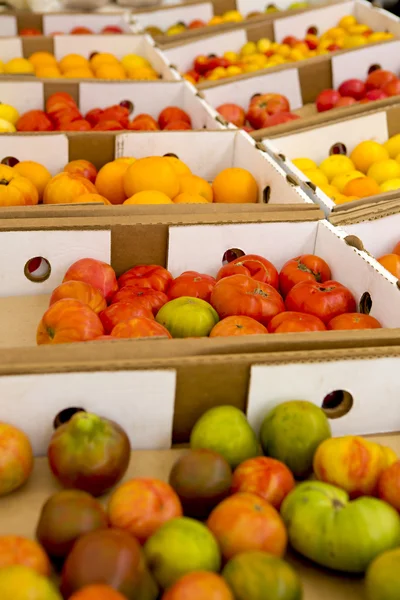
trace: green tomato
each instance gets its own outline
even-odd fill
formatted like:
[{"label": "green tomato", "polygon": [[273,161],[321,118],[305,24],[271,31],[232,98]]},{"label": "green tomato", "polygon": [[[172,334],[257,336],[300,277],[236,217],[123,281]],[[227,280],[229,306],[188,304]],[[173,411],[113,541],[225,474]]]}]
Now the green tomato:
[{"label": "green tomato", "polygon": [[344,572],[363,573],[379,554],[400,545],[400,517],[396,510],[385,502],[372,497],[363,497],[350,501],[347,493],[339,488],[326,483],[310,481],[302,483],[285,498],[281,508],[281,515],[287,527],[290,543],[296,551],[320,565]]},{"label": "green tomato", "polygon": [[400,596],[400,548],[385,552],[376,558],[370,565],[366,574],[365,584],[366,588],[366,593],[368,600],[397,600]]},{"label": "green tomato", "polygon": [[159,311],[156,317],[156,321],[161,324],[169,331],[173,338],[202,337],[208,336],[214,326],[218,323],[219,319],[218,313],[215,310],[209,303],[201,299],[190,297],[180,297],[166,303]]}]

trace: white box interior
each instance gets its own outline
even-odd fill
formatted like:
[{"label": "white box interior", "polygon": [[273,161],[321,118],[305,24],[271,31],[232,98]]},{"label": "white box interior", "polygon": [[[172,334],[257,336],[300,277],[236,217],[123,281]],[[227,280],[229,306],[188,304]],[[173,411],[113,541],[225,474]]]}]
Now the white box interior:
[{"label": "white box interior", "polygon": [[[260,194],[259,201],[263,202],[263,191],[266,186],[270,186],[270,196],[269,203],[280,204],[306,202],[312,202],[299,186],[293,187],[287,184],[286,175],[282,168],[266,154],[257,149],[253,140],[249,137],[236,130],[230,131],[226,130],[219,132],[208,131],[198,132],[151,132],[143,134],[122,134],[117,137],[116,152],[117,156],[133,156],[137,158],[151,156],[161,156],[169,153],[173,153],[182,159],[189,167],[193,173],[209,181],[213,180],[219,172],[226,168],[233,167],[239,167],[249,170],[258,182]],[[212,159],[210,159],[210,149],[212,149]]]},{"label": "white box interior", "polygon": [[34,160],[44,165],[50,172],[53,176],[60,172],[69,161],[69,147],[67,135],[61,133],[48,135],[44,134],[38,135],[0,135],[0,161],[4,158],[10,156],[17,158],[19,161],[26,160]]},{"label": "white box interior", "polygon": [[159,10],[133,14],[131,18],[133,25],[143,30],[150,26],[157,27],[164,31],[173,25],[182,22],[188,25],[191,21],[199,19],[208,22],[214,15],[212,2],[205,2],[193,5],[179,6],[163,10]]},{"label": "white box interior", "polygon": [[[238,10],[245,16],[253,12],[260,12],[264,13],[265,9],[269,4],[273,4],[281,10],[287,10],[294,0],[277,0],[273,2],[269,2],[268,0],[236,0],[237,11]],[[317,4],[319,0],[311,0],[310,4]]]},{"label": "white box interior", "polygon": [[14,58],[21,57],[23,56],[22,39],[18,37],[5,37],[0,39],[0,60],[5,63]]},{"label": "white box interior", "polygon": [[17,18],[13,15],[0,15],[0,37],[14,36],[18,36],[17,23]]},{"label": "white box interior", "polygon": [[385,217],[363,222],[343,226],[342,229],[348,234],[354,235],[360,238],[363,243],[365,249],[376,258],[392,253],[395,246],[400,240],[400,213],[396,213]]},{"label": "white box interior", "polygon": [[129,437],[133,450],[150,449],[167,449],[171,448],[176,382],[176,370],[149,370],[145,371],[131,371],[47,374],[43,375],[21,375],[0,377],[0,420],[10,423],[24,431],[30,439],[35,456],[47,455],[47,447],[53,432],[53,420],[60,411],[70,407],[79,407],[118,422],[125,430]]},{"label": "white box interior", "polygon": [[3,104],[9,104],[13,106],[18,110],[20,114],[30,110],[43,110],[44,104],[44,98],[43,83],[39,81],[35,82],[21,81],[0,81],[0,102]]},{"label": "white box interior", "polygon": [[77,27],[84,26],[90,29],[95,33],[100,33],[103,28],[110,25],[114,25],[119,26],[125,33],[130,31],[127,21],[122,13],[83,13],[85,14],[74,13],[70,14],[66,13],[60,14],[43,14],[43,31],[44,35],[51,35],[55,32],[60,32],[69,34],[73,28]]},{"label": "white box interior", "polygon": [[254,94],[274,93],[278,93],[286,96],[290,103],[291,109],[295,110],[303,106],[300,81],[298,70],[294,68],[290,68],[274,73],[267,73],[235,81],[223,80],[217,86],[202,90],[202,94],[204,98],[212,107],[216,108],[222,104],[227,103],[235,103],[247,110],[251,99]]}]

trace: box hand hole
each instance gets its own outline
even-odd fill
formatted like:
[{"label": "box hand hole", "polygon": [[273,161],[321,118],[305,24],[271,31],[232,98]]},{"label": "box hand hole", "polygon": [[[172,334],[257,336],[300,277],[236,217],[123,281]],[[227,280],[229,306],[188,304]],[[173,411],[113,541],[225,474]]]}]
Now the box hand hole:
[{"label": "box hand hole", "polygon": [[20,162],[17,158],[10,156],[6,156],[8,157],[4,157],[1,161],[1,164],[11,167],[13,167],[19,163]]},{"label": "box hand hole", "polygon": [[382,66],[379,64],[372,64],[368,69],[367,73],[369,74],[376,70],[378,70],[382,69]]},{"label": "box hand hole", "polygon": [[162,156],[167,157],[173,157],[179,160],[179,157],[174,153],[167,153]]},{"label": "box hand hole", "polygon": [[347,155],[347,149],[345,145],[341,142],[336,142],[338,143],[333,144],[330,149],[329,151],[329,155],[334,155],[338,154]]},{"label": "box hand hole", "polygon": [[53,428],[56,429],[62,425],[68,422],[73,416],[75,414],[79,412],[86,412],[84,408],[78,407],[70,407],[65,409],[64,409],[59,412],[54,419],[53,424]]},{"label": "box hand hole", "polygon": [[372,301],[371,296],[368,292],[364,292],[361,297],[359,303],[359,313],[369,315],[372,308]]},{"label": "box hand hole", "polygon": [[340,418],[344,416],[349,413],[353,406],[353,398],[352,394],[347,391],[343,390],[335,390],[330,393],[326,395],[322,402],[321,407],[324,412],[329,419],[335,419]]},{"label": "box hand hole", "polygon": [[266,186],[263,191],[263,203],[267,204],[269,202],[271,194],[271,190],[270,186]]},{"label": "box hand hole", "polygon": [[46,258],[42,257],[33,257],[27,261],[24,267],[24,273],[27,279],[35,283],[41,283],[45,281],[50,277],[51,271],[51,267],[50,263]]},{"label": "box hand hole", "polygon": [[226,251],[223,255],[222,260],[222,264],[224,265],[229,263],[245,255],[245,253],[243,250],[236,248],[231,248]]}]

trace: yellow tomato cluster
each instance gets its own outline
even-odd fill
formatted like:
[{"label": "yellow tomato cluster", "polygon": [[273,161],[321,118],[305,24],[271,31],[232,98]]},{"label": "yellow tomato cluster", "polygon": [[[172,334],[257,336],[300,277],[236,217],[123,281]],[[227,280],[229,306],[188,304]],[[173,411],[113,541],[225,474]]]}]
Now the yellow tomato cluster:
[{"label": "yellow tomato cluster", "polygon": [[22,58],[14,58],[6,63],[0,63],[0,73],[13,74],[31,74],[43,78],[89,78],[121,80],[125,79],[140,80],[154,80],[159,78],[158,74],[153,68],[147,59],[135,54],[128,54],[119,61],[114,55],[107,53],[95,53],[89,60],[78,54],[68,54],[59,61],[49,52],[35,52],[28,59]]},{"label": "yellow tomato cluster", "polygon": [[318,165],[312,160],[308,158],[298,158],[293,160],[293,164],[305,174],[308,180],[315,184],[337,204],[347,203],[354,200],[400,189],[400,134],[396,134],[383,144],[370,140],[363,141],[356,146],[351,153],[350,157],[342,154],[334,154],[325,159]]}]

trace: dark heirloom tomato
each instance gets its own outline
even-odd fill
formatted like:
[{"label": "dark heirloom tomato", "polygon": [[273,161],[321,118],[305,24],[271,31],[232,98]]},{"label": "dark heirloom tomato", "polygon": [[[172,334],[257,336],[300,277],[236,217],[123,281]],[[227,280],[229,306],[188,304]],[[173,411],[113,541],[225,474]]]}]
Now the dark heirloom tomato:
[{"label": "dark heirloom tomato", "polygon": [[291,289],[286,298],[285,302],[287,310],[291,311],[307,313],[318,317],[326,324],[335,317],[344,313],[352,312],[356,312],[356,302],[350,290],[338,282],[334,281],[327,281],[321,284],[313,281],[304,281],[297,284]]},{"label": "dark heirloom tomato", "polygon": [[311,331],[324,331],[327,329],[321,319],[311,314],[307,314],[298,312],[286,311],[288,312],[283,312],[274,317],[270,322],[268,326],[268,332],[273,333],[308,332]]},{"label": "dark heirloom tomato", "polygon": [[243,316],[229,316],[217,323],[210,333],[209,337],[239,336],[244,335],[265,334],[269,332],[266,327],[251,317]]},{"label": "dark heirloom tomato", "polygon": [[208,302],[212,291],[216,282],[215,278],[209,275],[203,274],[193,271],[186,271],[171,282],[168,288],[167,293],[170,300],[183,296],[199,298]]},{"label": "dark heirloom tomato", "polygon": [[104,328],[105,334],[110,334],[111,332],[117,324],[128,321],[134,318],[143,317],[150,319],[154,319],[153,313],[147,308],[139,303],[135,304],[127,302],[117,302],[119,303],[112,304],[100,313],[99,316]]},{"label": "dark heirloom tomato", "polygon": [[254,279],[269,284],[278,290],[279,277],[278,272],[272,263],[263,257],[256,255],[244,255],[223,266],[219,271],[217,275],[217,281],[226,277],[239,274],[248,276]]},{"label": "dark heirloom tomato", "polygon": [[118,278],[118,283],[120,288],[127,286],[133,286],[145,288],[151,288],[157,291],[165,292],[168,286],[173,279],[173,278],[170,272],[164,268],[158,265],[141,265],[132,268]]},{"label": "dark heirloom tomato", "polygon": [[347,313],[338,316],[334,318],[328,323],[327,328],[329,330],[353,330],[372,329],[381,328],[382,326],[379,321],[372,316],[358,313]]},{"label": "dark heirloom tomato", "polygon": [[225,277],[217,282],[211,295],[210,303],[218,313],[221,319],[230,316],[235,316],[242,315],[251,317],[258,321],[264,325],[268,325],[269,321],[277,314],[285,310],[284,302],[277,290],[267,283],[259,282],[252,278],[245,275],[233,275],[229,277]]},{"label": "dark heirloom tomato", "polygon": [[169,299],[167,295],[163,292],[155,290],[151,288],[145,288],[129,286],[126,286],[122,288],[113,296],[111,304],[114,304],[120,302],[128,302],[136,305],[139,303],[146,308],[152,311],[155,316],[158,311]]},{"label": "dark heirloom tomato", "polygon": [[279,287],[281,294],[285,297],[293,286],[302,281],[317,281],[319,284],[331,279],[331,272],[327,263],[321,258],[317,256],[309,254],[306,254],[292,259],[285,263],[279,275]]}]

